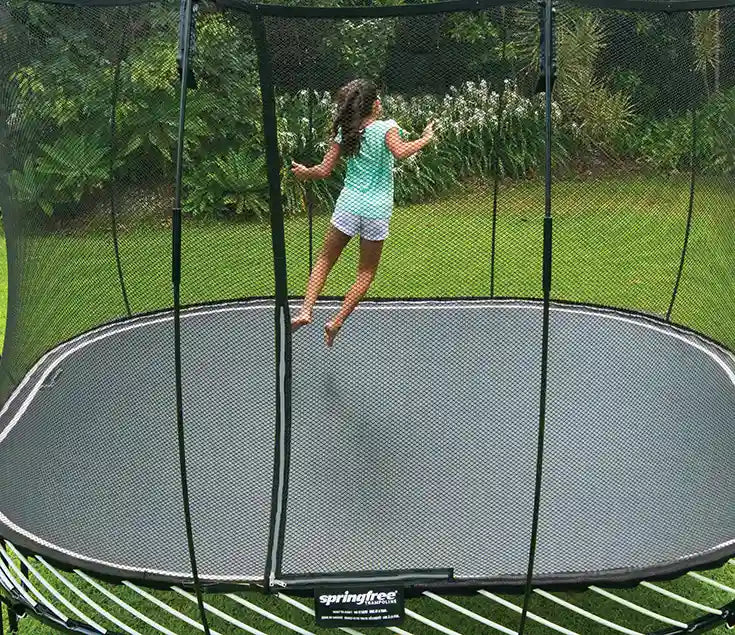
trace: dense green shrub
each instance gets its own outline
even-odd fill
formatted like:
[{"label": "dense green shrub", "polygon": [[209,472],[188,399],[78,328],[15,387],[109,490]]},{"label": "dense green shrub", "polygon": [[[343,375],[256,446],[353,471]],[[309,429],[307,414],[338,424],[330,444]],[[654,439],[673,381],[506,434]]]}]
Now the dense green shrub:
[{"label": "dense green shrub", "polygon": [[[35,21],[33,26],[45,36],[32,57],[12,71],[10,82],[15,87],[14,106],[8,118],[10,185],[16,199],[50,213],[55,208],[92,196],[113,179],[133,187],[170,180],[177,138],[179,106],[175,42],[176,16],[171,7],[121,8],[100,14],[88,24],[71,23],[60,15],[57,7],[40,7],[22,0],[13,0],[11,8],[21,22]],[[195,66],[200,88],[190,93],[187,114],[185,158],[199,173],[236,155],[244,163],[262,153],[257,67],[246,21],[226,19],[221,13],[203,14],[198,27],[199,46]],[[124,33],[116,43],[104,38],[105,33]],[[220,175],[220,183],[232,180]],[[240,199],[234,208],[244,209]]]},{"label": "dense green shrub", "polygon": [[[693,121],[692,112],[652,121],[640,120],[634,129],[621,140],[623,147],[619,152],[634,156],[641,165],[667,171],[689,170],[691,166]],[[714,97],[707,103],[695,110],[697,133],[695,163],[698,172],[724,172],[735,173],[735,146],[732,141],[735,137],[735,88]]]},{"label": "dense green shrub", "polygon": [[[429,118],[437,121],[437,142],[416,157],[397,165],[396,195],[399,203],[418,201],[447,192],[464,181],[490,181],[496,176],[518,178],[538,173],[544,161],[544,98],[532,94],[537,70],[538,27],[535,9],[506,8],[495,11],[453,14],[415,24],[397,19],[327,22],[285,33],[273,59],[277,77],[278,144],[281,153],[284,205],[288,214],[329,211],[340,189],[341,172],[324,182],[299,184],[290,175],[290,162],[318,163],[328,146],[332,103],[324,88],[358,74],[381,78],[386,115],[399,121],[409,136],[419,134]],[[10,53],[0,61],[9,89],[0,101],[0,167],[16,201],[47,213],[91,209],[110,183],[133,192],[172,181],[178,122],[177,68],[175,47],[178,12],[174,4],[118,7],[113,10],[80,12],[72,21],[64,8],[20,0],[7,0],[8,11],[26,31],[7,40]],[[687,169],[691,152],[691,108],[696,109],[698,125],[697,164],[703,169],[734,170],[735,93],[722,61],[732,55],[733,43],[717,12],[667,16],[592,12],[566,6],[558,28],[559,79],[554,97],[554,165],[576,168],[592,158],[666,170]],[[198,20],[198,45],[193,67],[200,87],[189,92],[185,152],[184,209],[195,216],[231,214],[260,219],[267,212],[267,183],[258,74],[249,21],[245,15],[214,12],[203,3]],[[671,18],[692,46],[671,41]],[[672,78],[690,85],[686,98],[671,89]]]},{"label": "dense green shrub", "polygon": [[434,118],[437,125],[437,140],[425,152],[397,165],[396,199],[400,202],[412,202],[448,191],[464,180],[473,179],[490,180],[496,168],[501,175],[512,177],[524,176],[538,167],[543,158],[544,138],[544,112],[542,100],[524,98],[507,79],[504,89],[493,90],[486,82],[468,82],[458,87],[453,87],[443,99],[426,96],[407,100],[398,96],[388,100],[386,106],[389,114],[412,132],[420,133],[427,120]]},{"label": "dense green shrub", "polygon": [[26,204],[37,205],[48,215],[53,214],[55,203],[79,202],[84,195],[100,189],[109,179],[109,149],[99,134],[77,134],[58,138],[51,144],[44,144],[40,146],[41,153],[35,161],[27,158],[22,170],[14,170],[9,177],[9,184],[16,199]]},{"label": "dense green shrub", "polygon": [[[147,174],[163,175],[176,134],[177,104],[169,72],[175,62],[164,26],[170,22],[171,12],[161,8],[150,10],[142,21],[140,10],[122,7],[112,12],[84,12],[73,22],[61,7],[45,7],[19,0],[12,0],[9,10],[18,22],[27,26],[33,57],[25,60],[26,51],[16,51],[17,60],[9,79],[13,89],[13,107],[8,117],[7,143],[10,189],[18,200],[41,208],[50,214],[54,208],[79,201],[103,187],[115,172],[127,174],[135,163],[145,156]],[[111,125],[114,101],[116,133]],[[118,33],[116,38],[105,37],[110,33]]]},{"label": "dense green shrub", "polygon": [[[544,153],[544,110],[542,98],[529,99],[520,95],[508,80],[501,93],[483,81],[465,83],[457,87],[451,87],[448,94],[441,98],[430,95],[407,98],[400,95],[385,95],[383,99],[385,116],[396,119],[407,137],[417,137],[430,119],[436,120],[437,140],[420,154],[398,163],[396,167],[396,200],[400,203],[415,202],[450,191],[463,181],[473,179],[491,180],[496,168],[502,176],[521,177],[533,172],[542,164]],[[319,211],[327,211],[331,208],[341,180],[339,174],[324,183],[299,184],[289,175],[288,168],[291,159],[313,163],[318,162],[328,147],[331,101],[328,94],[313,94],[309,110],[309,93],[303,91],[297,95],[279,98],[280,128],[279,138],[281,153],[284,160],[283,173],[284,195],[287,211],[294,214],[303,211],[308,201]],[[557,159],[564,159],[563,141],[567,136],[562,132],[557,137]],[[560,109],[554,104],[554,121],[561,121]],[[312,113],[310,131],[308,111]]]},{"label": "dense green shrub", "polygon": [[570,123],[575,123],[574,131],[579,143],[579,150],[608,153],[612,151],[615,141],[632,124],[633,106],[631,96],[619,89],[612,88],[597,71],[597,61],[605,47],[608,35],[602,20],[596,15],[587,11],[570,9],[568,17],[558,28],[558,51],[559,81],[555,94]]}]

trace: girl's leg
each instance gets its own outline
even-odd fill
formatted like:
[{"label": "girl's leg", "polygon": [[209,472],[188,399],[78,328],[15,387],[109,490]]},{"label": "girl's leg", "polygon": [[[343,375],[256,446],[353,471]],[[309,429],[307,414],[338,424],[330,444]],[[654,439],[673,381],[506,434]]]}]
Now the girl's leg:
[{"label": "girl's leg", "polygon": [[359,264],[356,280],[345,296],[342,306],[338,314],[329,322],[325,326],[325,338],[327,346],[332,346],[340,328],[347,317],[352,313],[369,289],[373,281],[381,258],[384,241],[373,241],[361,239]]},{"label": "girl's leg", "polygon": [[320,254],[314,266],[308,283],[304,301],[299,312],[291,321],[292,332],[302,326],[311,323],[313,308],[331,270],[345,247],[349,242],[351,237],[330,225]]}]

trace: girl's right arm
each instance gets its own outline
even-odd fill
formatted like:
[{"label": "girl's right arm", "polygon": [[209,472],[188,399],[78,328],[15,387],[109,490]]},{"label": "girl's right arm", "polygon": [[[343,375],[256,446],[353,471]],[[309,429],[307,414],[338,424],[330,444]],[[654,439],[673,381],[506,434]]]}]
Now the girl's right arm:
[{"label": "girl's right arm", "polygon": [[400,137],[398,128],[392,128],[386,134],[386,143],[389,149],[396,159],[405,159],[415,154],[425,147],[432,139],[434,134],[433,129],[433,121],[428,123],[419,139],[409,142],[404,142]]},{"label": "girl's right arm", "polygon": [[292,171],[295,177],[299,180],[312,180],[323,179],[329,177],[336,166],[341,153],[341,148],[339,144],[335,142],[331,146],[325,155],[322,161],[319,165],[308,167],[292,161]]}]

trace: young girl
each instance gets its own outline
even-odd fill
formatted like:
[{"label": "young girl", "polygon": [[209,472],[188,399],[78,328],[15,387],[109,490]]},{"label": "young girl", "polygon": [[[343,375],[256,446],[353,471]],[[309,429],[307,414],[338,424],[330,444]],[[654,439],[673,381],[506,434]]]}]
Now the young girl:
[{"label": "young girl", "polygon": [[293,162],[292,169],[294,176],[300,180],[328,178],[341,156],[347,157],[347,171],[344,186],[339,196],[323,248],[312,271],[302,307],[291,323],[293,331],[311,322],[313,308],[331,270],[351,238],[360,234],[360,255],[356,281],[348,291],[340,310],[325,326],[325,339],[327,346],[331,346],[344,322],[367,292],[375,276],[388,230],[393,207],[393,172],[394,160],[410,157],[429,143],[433,137],[433,121],[427,125],[420,139],[410,142],[401,141],[398,124],[393,120],[381,120],[382,109],[375,84],[359,78],[340,89],[337,96],[337,112],[333,124],[334,141],[319,165],[309,167]]}]

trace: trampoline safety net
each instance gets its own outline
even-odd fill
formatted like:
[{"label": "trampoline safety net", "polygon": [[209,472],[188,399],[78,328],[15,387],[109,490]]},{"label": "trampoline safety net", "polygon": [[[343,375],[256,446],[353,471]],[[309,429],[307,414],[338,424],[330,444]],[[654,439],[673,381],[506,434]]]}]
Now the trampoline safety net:
[{"label": "trampoline safety net", "polygon": [[[533,584],[626,583],[712,564],[735,555],[735,7],[635,0],[554,4],[554,86],[547,105],[540,55],[543,7],[536,2],[383,2],[367,7],[252,4],[234,0],[195,5],[182,143],[182,205],[174,211],[182,52],[178,2],[5,0],[0,5],[0,199],[8,259],[8,312],[0,376],[0,537],[61,564],[131,581],[191,583],[193,550],[200,580],[212,585],[260,583],[297,589],[344,580],[396,580],[416,586],[523,588],[536,510],[538,531]],[[359,268],[360,240],[350,240],[328,279],[310,325],[291,331],[345,180],[345,160],[323,180],[297,180],[291,164],[318,165],[334,143],[335,100],[341,87],[359,77],[376,85],[383,120],[395,120],[403,143],[418,139],[430,119],[435,122],[435,139],[416,155],[394,161],[394,210],[380,264],[367,296],[345,323],[332,347],[325,346],[323,327],[336,313]],[[170,289],[180,252],[180,313]],[[177,427],[177,348],[180,353],[182,427]],[[536,470],[540,420],[545,423],[542,475]],[[186,448],[187,496],[182,500],[180,447]],[[544,302],[544,250],[551,296]],[[553,231],[544,235],[545,210],[553,217]]]}]

